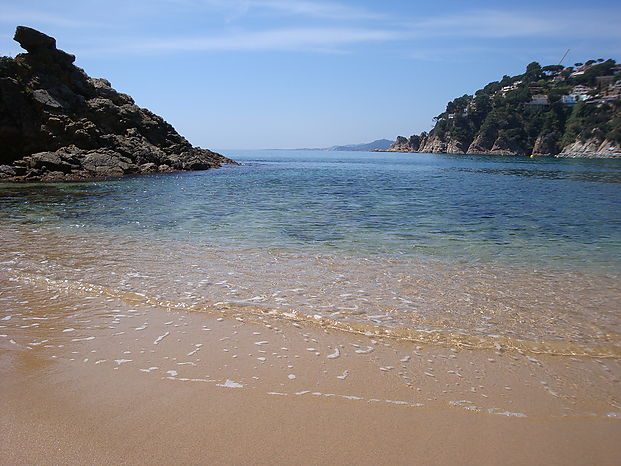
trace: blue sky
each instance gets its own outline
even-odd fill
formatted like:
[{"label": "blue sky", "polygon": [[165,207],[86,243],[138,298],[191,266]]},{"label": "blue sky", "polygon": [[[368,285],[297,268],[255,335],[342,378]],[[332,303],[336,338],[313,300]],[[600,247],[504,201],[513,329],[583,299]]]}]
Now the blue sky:
[{"label": "blue sky", "polygon": [[567,49],[571,49],[564,65],[593,58],[621,58],[621,4],[617,1],[455,1],[247,0],[185,0],[29,1],[21,2],[0,0],[0,55],[14,55],[21,51],[12,38],[16,24],[31,26],[57,38],[58,47],[77,56],[77,63],[91,76],[108,78],[117,90],[132,95],[138,104],[160,114],[195,145],[216,149],[320,147],[404,136],[431,129],[433,117],[443,111],[447,101],[475,90],[505,74],[519,74],[530,61],[556,65]]}]

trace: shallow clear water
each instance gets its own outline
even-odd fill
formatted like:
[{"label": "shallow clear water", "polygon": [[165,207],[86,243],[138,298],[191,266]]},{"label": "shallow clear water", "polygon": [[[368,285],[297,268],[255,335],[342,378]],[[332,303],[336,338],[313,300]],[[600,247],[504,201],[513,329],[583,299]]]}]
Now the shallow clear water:
[{"label": "shallow clear water", "polygon": [[0,184],[1,277],[5,283],[48,287],[72,294],[102,296],[153,306],[201,312],[229,310],[316,323],[341,330],[377,334],[416,341],[473,347],[502,348],[539,353],[621,357],[620,280],[621,258],[621,160],[562,160],[503,157],[296,151],[240,151],[225,154],[244,164],[202,172],[147,176],[90,183],[25,185]]},{"label": "shallow clear water", "polygon": [[276,248],[446,262],[506,264],[569,270],[594,270],[619,273],[621,263],[621,160],[560,160],[478,156],[300,151],[237,151],[226,154],[245,164],[203,172],[150,176],[102,182],[29,186],[1,185],[0,190],[0,221],[4,223],[79,228],[111,233],[180,240],[220,247]]}]

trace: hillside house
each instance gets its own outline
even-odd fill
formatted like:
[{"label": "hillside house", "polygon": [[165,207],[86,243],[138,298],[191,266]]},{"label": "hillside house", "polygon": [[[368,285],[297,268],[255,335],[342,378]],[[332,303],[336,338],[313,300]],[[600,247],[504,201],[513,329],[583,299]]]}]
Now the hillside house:
[{"label": "hillside house", "polygon": [[608,97],[615,98],[618,100],[621,99],[621,81],[617,81],[616,83],[610,85],[605,89],[603,93],[604,97]]},{"label": "hillside house", "polygon": [[571,77],[582,75],[583,75],[585,71],[589,69],[592,66],[590,65],[583,65],[570,74]]},{"label": "hillside house", "polygon": [[563,105],[568,106],[572,106],[577,104],[578,100],[577,95],[575,94],[571,94],[569,95],[564,95],[561,97],[561,101]]},{"label": "hillside house", "polygon": [[541,94],[537,94],[532,97],[530,102],[526,103],[526,107],[531,110],[541,110],[546,109],[549,105],[549,100],[547,95]]},{"label": "hillside house", "polygon": [[516,90],[517,88],[517,87],[514,83],[513,85],[505,86],[502,88],[501,88],[500,92],[503,97],[505,97],[507,93],[513,90]]},{"label": "hillside house", "polygon": [[587,86],[582,85],[578,85],[574,87],[572,91],[573,94],[582,95],[587,95],[590,91],[594,90],[593,89]]}]

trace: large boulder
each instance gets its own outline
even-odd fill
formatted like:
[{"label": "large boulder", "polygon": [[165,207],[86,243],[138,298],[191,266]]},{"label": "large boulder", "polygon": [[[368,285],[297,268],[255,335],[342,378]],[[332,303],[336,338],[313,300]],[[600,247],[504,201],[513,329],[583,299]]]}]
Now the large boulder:
[{"label": "large boulder", "polygon": [[14,38],[20,45],[23,48],[30,54],[30,58],[34,58],[37,60],[50,63],[54,61],[65,64],[72,64],[75,60],[75,56],[65,52],[56,48],[56,40],[34,29],[23,26],[18,26]]},{"label": "large boulder", "polygon": [[14,40],[18,42],[22,48],[31,53],[36,53],[45,50],[56,50],[56,40],[52,37],[31,28],[23,26],[17,26]]}]

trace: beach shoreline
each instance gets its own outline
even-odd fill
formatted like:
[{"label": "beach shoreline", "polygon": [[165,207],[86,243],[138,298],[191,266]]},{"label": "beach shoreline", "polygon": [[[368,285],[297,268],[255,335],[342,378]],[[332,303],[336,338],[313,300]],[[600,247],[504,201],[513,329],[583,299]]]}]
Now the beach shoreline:
[{"label": "beach shoreline", "polygon": [[246,320],[242,314],[196,313],[133,305],[94,294],[88,297],[49,286],[26,285],[3,277],[3,290],[17,287],[23,309],[10,311],[11,318],[2,321],[0,344],[2,380],[2,464],[110,463],[119,464],[213,463],[246,464],[370,464],[380,462],[396,464],[525,464],[539,462],[554,464],[614,464],[621,451],[617,441],[621,430],[618,410],[609,404],[614,399],[621,369],[618,359],[573,358],[560,356],[533,356],[499,350],[469,349],[398,341],[359,335],[272,318],[261,321]]},{"label": "beach shoreline", "polygon": [[319,154],[280,153],[242,156],[249,165],[210,172],[148,177],[78,185],[3,186],[0,264],[0,464],[193,464],[197,463],[284,464],[613,464],[619,457],[621,354],[618,235],[610,206],[616,205],[619,178],[616,163],[542,164],[442,158],[397,158],[389,164],[368,154],[341,161]]}]

